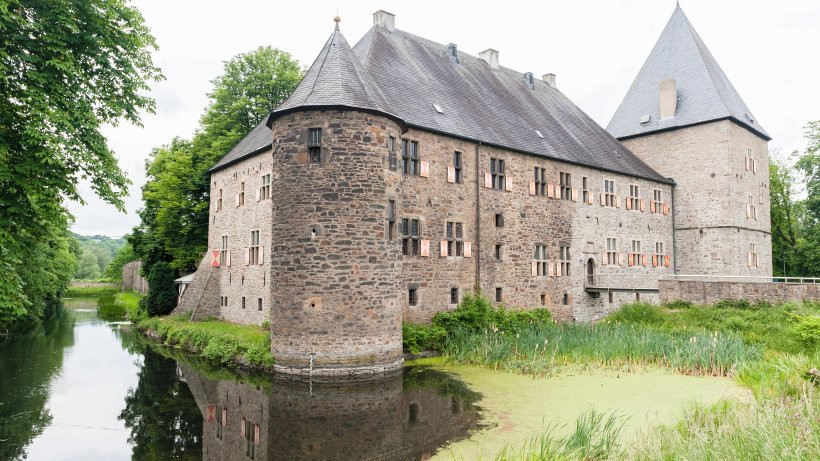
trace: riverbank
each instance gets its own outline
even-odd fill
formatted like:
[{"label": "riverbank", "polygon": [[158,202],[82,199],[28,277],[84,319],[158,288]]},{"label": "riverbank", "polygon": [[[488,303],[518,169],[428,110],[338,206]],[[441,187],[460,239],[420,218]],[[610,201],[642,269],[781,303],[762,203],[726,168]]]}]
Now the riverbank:
[{"label": "riverbank", "polygon": [[234,324],[217,320],[206,320],[198,322],[191,322],[185,317],[169,316],[165,317],[153,317],[141,320],[136,325],[144,334],[169,346],[180,348],[188,352],[200,355],[205,359],[224,366],[234,367],[254,373],[272,373],[274,361],[271,351],[269,330],[261,326]]}]

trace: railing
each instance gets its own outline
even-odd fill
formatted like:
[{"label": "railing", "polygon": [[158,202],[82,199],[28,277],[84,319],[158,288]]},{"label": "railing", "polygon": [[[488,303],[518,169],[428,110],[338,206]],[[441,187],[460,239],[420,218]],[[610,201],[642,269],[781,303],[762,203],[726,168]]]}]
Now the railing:
[{"label": "railing", "polygon": [[791,277],[769,276],[735,275],[708,275],[686,274],[669,274],[661,276],[659,280],[690,281],[717,282],[746,282],[769,283],[802,284],[815,284],[820,283],[820,278],[812,277]]},{"label": "railing", "polygon": [[657,283],[658,277],[652,274],[604,274],[596,273],[592,275],[586,274],[584,279],[585,283],[585,289],[589,291],[658,291]]}]

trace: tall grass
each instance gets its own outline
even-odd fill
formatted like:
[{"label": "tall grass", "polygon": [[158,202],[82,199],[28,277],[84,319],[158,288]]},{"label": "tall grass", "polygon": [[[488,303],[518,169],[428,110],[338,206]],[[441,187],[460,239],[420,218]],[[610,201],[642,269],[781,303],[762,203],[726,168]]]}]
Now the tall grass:
[{"label": "tall grass", "polygon": [[584,413],[576,419],[575,427],[568,435],[559,438],[555,436],[555,432],[560,428],[556,426],[549,426],[543,433],[531,438],[521,447],[517,449],[509,446],[502,449],[495,457],[495,461],[537,461],[570,460],[601,460],[622,457],[624,452],[619,442],[620,435],[625,419],[613,413],[604,413],[591,410]]},{"label": "tall grass", "polygon": [[83,297],[96,297],[108,295],[114,295],[118,290],[116,287],[106,286],[78,287],[72,286],[67,288],[62,297],[72,298]]},{"label": "tall grass", "polygon": [[459,363],[466,363],[530,374],[542,375],[550,373],[554,368],[572,364],[609,366],[650,365],[665,366],[684,374],[721,376],[733,374],[737,368],[758,359],[762,353],[757,346],[744,344],[737,335],[716,333],[703,333],[681,334],[629,325],[601,323],[589,324],[539,325],[522,329],[513,334],[490,330],[482,333],[456,333],[449,336],[445,348],[446,356]]}]

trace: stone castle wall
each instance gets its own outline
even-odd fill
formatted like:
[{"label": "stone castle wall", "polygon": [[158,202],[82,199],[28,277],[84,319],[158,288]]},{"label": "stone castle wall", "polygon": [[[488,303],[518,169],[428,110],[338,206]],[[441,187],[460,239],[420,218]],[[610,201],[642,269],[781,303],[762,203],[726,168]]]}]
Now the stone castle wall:
[{"label": "stone castle wall", "polygon": [[[623,144],[660,173],[675,180],[675,207],[676,269],[679,274],[771,275],[771,243],[769,213],[768,142],[733,122],[723,120],[690,127],[625,139]],[[755,245],[758,263],[757,267],[750,267],[748,261],[751,242]],[[746,160],[748,148],[756,164],[756,171],[747,171]],[[747,216],[747,206],[751,195],[755,212]]]},{"label": "stone castle wall", "polygon": [[792,301],[815,300],[820,299],[820,284],[801,284],[748,281],[734,281],[730,282],[720,281],[660,280],[659,284],[660,292],[660,301],[665,303],[677,300],[683,300],[698,304],[713,304],[725,299],[741,299],[751,301],[764,301],[772,303],[778,303]]},{"label": "stone castle wall", "polygon": [[122,269],[122,290],[127,291],[132,290],[142,294],[146,294],[148,290],[148,284],[146,278],[141,275],[142,264],[140,260],[135,260],[124,265]]}]

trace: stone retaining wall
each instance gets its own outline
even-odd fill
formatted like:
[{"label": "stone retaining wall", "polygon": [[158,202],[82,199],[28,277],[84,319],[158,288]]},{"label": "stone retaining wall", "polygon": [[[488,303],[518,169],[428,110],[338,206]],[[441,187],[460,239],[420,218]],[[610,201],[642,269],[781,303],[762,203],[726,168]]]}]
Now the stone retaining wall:
[{"label": "stone retaining wall", "polygon": [[725,299],[744,299],[752,302],[757,301],[780,302],[810,300],[820,300],[820,284],[801,284],[766,282],[740,281],[727,282],[723,281],[696,281],[674,280],[658,280],[660,303],[670,302],[676,300],[684,300],[699,304],[712,304]]},{"label": "stone retaining wall", "polygon": [[148,290],[148,284],[146,278],[141,275],[141,260],[135,260],[124,265],[122,271],[122,287],[123,291],[127,291],[131,290],[142,294],[146,294]]}]

